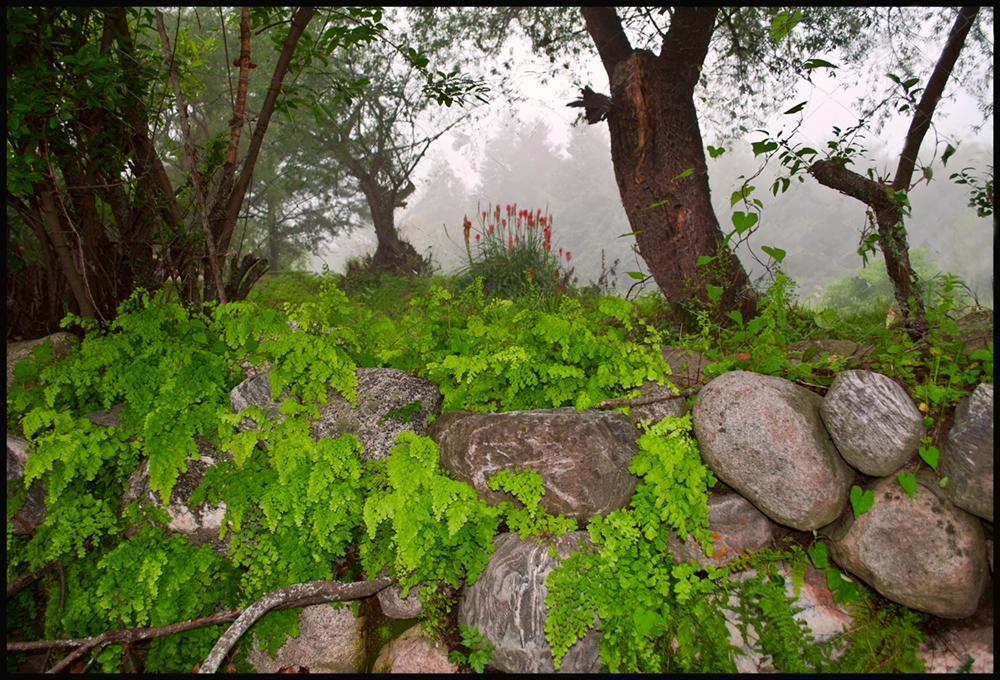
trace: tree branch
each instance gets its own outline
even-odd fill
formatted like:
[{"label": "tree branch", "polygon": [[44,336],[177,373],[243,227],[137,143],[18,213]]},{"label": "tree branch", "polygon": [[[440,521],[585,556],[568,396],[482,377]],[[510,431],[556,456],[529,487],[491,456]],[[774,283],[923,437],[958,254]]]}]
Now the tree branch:
[{"label": "tree branch", "polygon": [[295,585],[269,593],[245,610],[216,644],[200,668],[200,673],[212,673],[216,671],[228,651],[246,631],[259,619],[270,610],[283,607],[286,603],[305,600],[325,602],[351,600],[369,597],[381,591],[396,581],[395,577],[385,577],[367,581],[347,584],[335,581],[319,581]]},{"label": "tree branch", "polygon": [[898,164],[892,187],[895,191],[908,191],[920,147],[929,127],[933,114],[964,45],[974,19],[978,13],[980,7],[963,7],[955,21],[950,34],[914,114]]},{"label": "tree branch", "polygon": [[681,391],[675,394],[671,393],[661,395],[635,398],[633,399],[620,399],[606,400],[601,402],[594,407],[601,409],[612,408],[620,406],[637,406],[646,405],[679,398],[686,398],[698,393],[701,387],[698,387]]},{"label": "tree branch", "polygon": [[100,635],[84,638],[33,641],[29,642],[7,642],[7,651],[32,651],[48,649],[73,649],[71,653],[48,671],[57,673],[91,650],[111,644],[131,644],[154,638],[221,624],[235,622],[217,643],[201,667],[200,672],[205,673],[215,672],[225,656],[243,633],[267,612],[338,601],[348,601],[372,596],[396,582],[396,577],[384,577],[373,580],[349,583],[334,581],[318,581],[290,586],[264,595],[256,602],[242,611],[221,612],[205,617],[156,627],[106,631]]},{"label": "tree branch", "polygon": [[168,64],[170,78],[172,82],[184,139],[184,146],[190,169],[190,176],[195,195],[202,227],[205,234],[210,263],[220,303],[227,302],[216,251],[215,237],[210,231],[205,196],[197,166],[197,160],[185,104],[179,80],[178,72],[173,53],[171,51],[162,13],[155,9],[156,20],[161,41]]},{"label": "tree branch", "polygon": [[581,12],[588,31],[594,41],[610,81],[618,64],[629,59],[633,50],[623,29],[620,18],[613,7],[582,7]]}]

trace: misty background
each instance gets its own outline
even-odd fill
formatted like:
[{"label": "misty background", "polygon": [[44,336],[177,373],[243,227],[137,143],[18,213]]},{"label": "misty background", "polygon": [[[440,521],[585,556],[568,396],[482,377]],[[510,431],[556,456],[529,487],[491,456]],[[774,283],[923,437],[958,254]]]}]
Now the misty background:
[{"label": "misty background", "polygon": [[[588,126],[567,103],[577,98],[581,81],[607,93],[607,78],[596,56],[572,67],[569,72],[553,77],[522,41],[514,40],[507,57],[514,65],[506,84],[521,95],[512,102],[500,97],[471,112],[438,111],[424,122],[430,131],[446,115],[469,116],[432,145],[412,176],[416,190],[395,214],[400,235],[448,274],[468,265],[462,233],[464,215],[477,227],[479,214],[493,205],[517,204],[519,208],[542,209],[553,216],[553,245],[571,252],[579,285],[596,282],[603,269],[610,270],[616,261],[616,288],[624,293],[636,282],[625,272],[647,270],[633,250],[634,237],[618,237],[632,231],[622,207],[611,161],[607,124]],[[723,233],[731,230],[731,196],[748,177],[764,204],[758,229],[736,252],[753,279],[765,274],[762,244],[787,251],[781,269],[797,283],[800,300],[815,302],[829,283],[856,275],[863,262],[856,249],[867,222],[865,205],[820,185],[808,175],[775,197],[769,188],[782,169],[775,159],[764,168],[764,156],[753,157],[751,142],[765,139],[759,130],[735,139],[714,123],[711,111],[701,110],[704,143],[727,148],[724,155],[707,161],[713,202]],[[959,84],[950,82],[920,153],[918,167],[931,166],[934,180],[921,183],[909,192],[913,215],[905,221],[913,260],[927,271],[949,271],[964,280],[979,303],[992,306],[994,220],[980,217],[969,205],[970,189],[948,178],[964,168],[983,179],[994,158],[992,114],[985,122],[971,95]],[[774,107],[780,112],[803,100],[809,102],[801,114],[771,116],[762,127],[772,134],[796,130],[791,139],[823,151],[835,125],[846,130],[859,122],[855,102],[880,74],[876,63],[853,81],[844,74],[819,73]],[[897,115],[857,140],[868,153],[851,168],[860,173],[872,167],[882,176],[893,174],[911,118]],[[296,263],[311,271],[343,271],[347,259],[375,251],[375,230],[362,226],[320,243],[316,251]],[[926,62],[917,72],[923,84],[937,59],[939,46],[930,41],[919,50]],[[943,167],[940,156],[948,142],[959,149]]]}]

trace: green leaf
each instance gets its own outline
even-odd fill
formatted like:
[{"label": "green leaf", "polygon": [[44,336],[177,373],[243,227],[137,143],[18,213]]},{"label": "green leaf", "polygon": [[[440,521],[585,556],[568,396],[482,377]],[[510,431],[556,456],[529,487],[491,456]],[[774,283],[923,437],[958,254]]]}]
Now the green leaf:
[{"label": "green leaf", "polygon": [[681,173],[672,179],[671,181],[675,181],[681,178],[687,177],[693,174],[694,170],[693,167],[685,170]]},{"label": "green leaf", "polygon": [[714,301],[716,299],[722,294],[724,289],[721,287],[710,284],[706,284],[706,290],[708,295],[710,299]]},{"label": "green leaf", "polygon": [[731,196],[731,207],[740,202],[750,195],[755,190],[754,186],[745,184],[738,190],[733,192]]},{"label": "green leaf", "polygon": [[790,115],[799,112],[803,110],[808,101],[802,101],[783,113],[783,115]]},{"label": "green leaf", "polygon": [[755,157],[759,155],[773,151],[778,148],[778,144],[772,141],[764,140],[765,141],[752,142],[753,153]]},{"label": "green leaf", "polygon": [[854,513],[855,519],[869,510],[873,506],[875,498],[873,492],[870,490],[863,491],[859,486],[853,486],[850,492],[850,500]]},{"label": "green leaf", "polygon": [[807,70],[812,70],[818,68],[825,68],[836,69],[839,67],[834,64],[825,60],[816,58],[812,58],[803,63],[803,68]]},{"label": "green leaf", "polygon": [[713,256],[700,256],[695,266],[701,267],[705,266],[711,262],[715,259]]},{"label": "green leaf", "polygon": [[814,565],[818,569],[825,569],[829,567],[828,550],[826,543],[822,542],[817,542],[814,546],[810,547],[807,551]]},{"label": "green leaf", "polygon": [[634,231],[632,232],[624,233],[618,236],[617,238],[619,238],[635,236],[641,233],[641,231]]},{"label": "green leaf", "polygon": [[945,167],[948,161],[951,157],[958,150],[953,146],[949,143],[946,148],[942,155],[942,162]]},{"label": "green leaf", "polygon": [[726,313],[726,316],[734,321],[738,325],[742,327],[743,325],[742,313],[738,310],[734,310]]},{"label": "green leaf", "polygon": [[782,249],[774,247],[766,246],[761,246],[761,250],[767,254],[780,264],[786,255],[786,251]]},{"label": "green leaf", "polygon": [[902,487],[910,497],[912,499],[914,496],[917,484],[915,473],[911,472],[901,473],[897,474],[897,479]]},{"label": "green leaf", "polygon": [[757,223],[759,218],[756,213],[751,213],[747,214],[741,211],[735,211],[732,216],[731,219],[737,234],[742,236],[745,232],[752,228]]},{"label": "green leaf", "polygon": [[940,454],[936,446],[923,446],[919,448],[919,456],[936,472]]},{"label": "green leaf", "polygon": [[803,14],[801,10],[796,10],[792,12],[784,10],[777,13],[772,20],[769,31],[769,35],[775,42],[779,42],[790,33],[793,28],[801,21]]},{"label": "green leaf", "polygon": [[707,148],[710,158],[714,159],[719,157],[725,153],[725,148],[718,148],[708,144]]},{"label": "green leaf", "polygon": [[627,275],[636,280],[644,280],[648,277],[641,272],[629,271],[631,272],[626,272]]}]

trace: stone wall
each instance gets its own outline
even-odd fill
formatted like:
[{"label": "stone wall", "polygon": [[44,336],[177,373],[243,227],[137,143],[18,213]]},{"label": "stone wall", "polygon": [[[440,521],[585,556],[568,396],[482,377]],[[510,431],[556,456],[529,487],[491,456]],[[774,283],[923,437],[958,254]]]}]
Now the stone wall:
[{"label": "stone wall", "polygon": [[[920,466],[917,451],[923,431],[921,414],[901,386],[885,376],[861,369],[841,372],[823,396],[786,380],[740,371],[727,373],[707,383],[679,365],[688,385],[701,385],[691,414],[702,457],[723,485],[709,495],[709,529],[718,537],[712,558],[692,543],[672,542],[674,560],[722,564],[742,551],[758,549],[789,533],[814,532],[827,540],[835,564],[891,600],[944,619],[962,620],[975,614],[993,571],[993,385],[983,384],[961,402],[941,452],[939,477]],[[430,435],[439,446],[442,466],[493,503],[502,499],[485,482],[497,469],[537,470],[547,490],[541,502],[547,511],[576,517],[582,530],[590,516],[626,507],[638,481],[627,469],[636,450],[637,420],[685,414],[686,400],[671,399],[632,409],[631,420],[617,411],[558,409],[482,414],[455,412],[440,415],[441,396],[435,384],[402,371],[358,368],[358,406],[354,408],[333,391],[310,432],[318,439],[352,432],[365,444],[365,458],[383,458],[401,430]],[[495,538],[497,549],[481,579],[460,598],[458,621],[478,627],[496,647],[493,667],[510,672],[552,671],[552,657],[544,638],[546,576],[586,532],[555,540],[557,557],[549,556],[548,544],[506,533]],[[167,507],[172,529],[188,534],[193,542],[214,544],[223,508],[187,509],[185,491],[195,489],[205,464],[189,466]],[[820,639],[837,633],[851,619],[844,609],[833,604],[820,575],[806,579],[814,585],[799,596],[804,616]],[[236,386],[231,396],[234,412],[252,403],[276,415],[264,374]],[[593,671],[600,669],[599,632],[594,631],[570,650],[562,670]],[[403,601],[397,588],[379,594],[385,615],[411,619],[421,611],[415,593]],[[44,517],[43,495],[34,488],[15,521],[14,532],[26,532]],[[28,450],[25,441],[8,433],[8,481],[21,477]],[[278,664],[327,669],[351,661],[312,659],[304,651],[287,652]],[[406,645],[424,650],[429,668],[454,670],[430,642],[412,633]],[[872,508],[855,519],[848,499],[853,485],[875,495]],[[140,468],[130,481],[130,495],[161,505]],[[742,671],[765,670],[768,662],[748,648]],[[911,499],[895,476],[918,469],[916,489]],[[88,416],[101,426],[115,423],[120,409]],[[298,639],[294,650],[325,649],[323,642]],[[405,424],[387,415],[408,407],[412,416]],[[201,461],[221,460],[221,454],[205,449]],[[649,382],[642,391],[648,396],[663,388]],[[326,632],[339,641],[344,626]],[[308,620],[340,620],[318,613]],[[677,362],[677,353],[664,350],[665,358]],[[326,635],[319,624],[310,635]],[[931,668],[955,670],[943,662]],[[260,670],[274,670],[262,659]]]}]

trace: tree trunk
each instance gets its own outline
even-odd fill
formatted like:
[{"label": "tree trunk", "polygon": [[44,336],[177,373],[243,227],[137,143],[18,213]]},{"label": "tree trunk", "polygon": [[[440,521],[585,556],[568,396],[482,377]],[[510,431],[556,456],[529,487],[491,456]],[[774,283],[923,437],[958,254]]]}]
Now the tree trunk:
[{"label": "tree trunk", "polygon": [[884,255],[888,277],[894,286],[894,295],[903,317],[909,322],[911,335],[916,339],[923,336],[928,330],[923,302],[917,277],[910,264],[901,207],[893,197],[893,193],[908,192],[920,147],[928,129],[934,112],[963,47],[979,7],[963,7],[958,14],[949,36],[914,114],[891,186],[878,183],[830,161],[819,161],[809,168],[809,173],[822,184],[870,205],[875,213],[879,236],[879,246]]},{"label": "tree trunk", "polygon": [[[612,8],[583,8],[583,16],[611,81],[611,103],[607,116],[611,138],[612,159],[622,202],[637,240],[639,252],[665,297],[671,301],[694,297],[707,301],[706,283],[723,286],[721,313],[739,308],[746,320],[756,313],[756,298],[748,277],[738,259],[723,244],[724,239],[712,207],[705,154],[694,103],[694,90],[711,40],[717,12],[715,8],[676,8],[659,57],[645,50],[633,50],[624,33],[619,17]],[[696,265],[701,256],[718,256],[716,272],[706,276]]]}]

